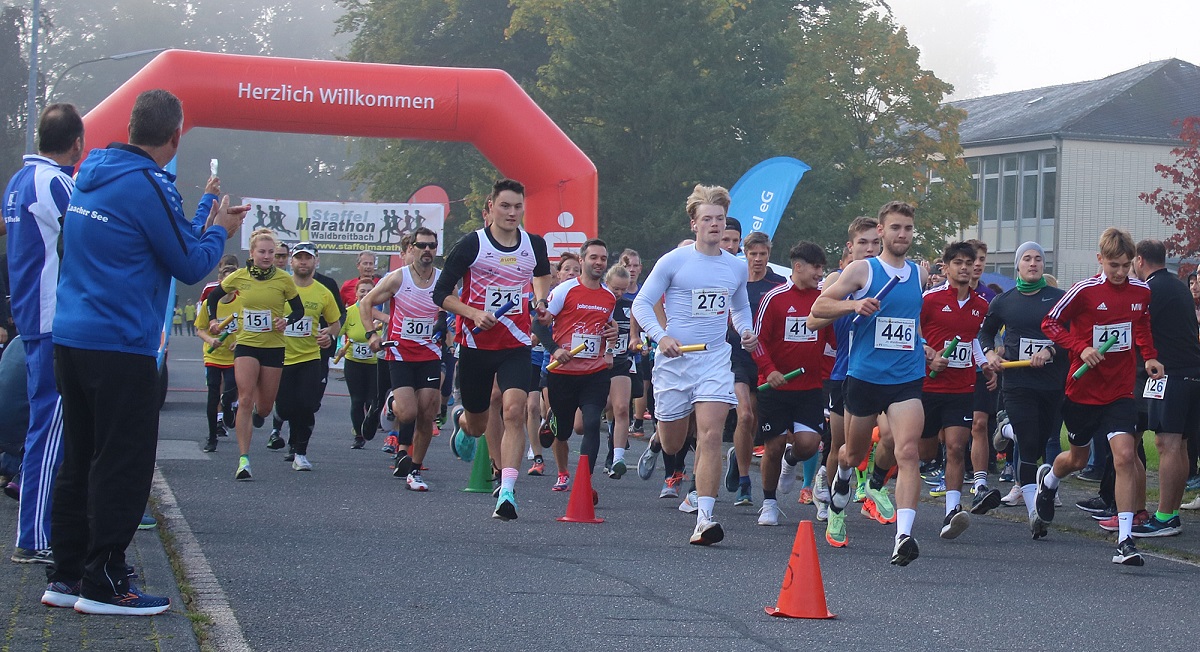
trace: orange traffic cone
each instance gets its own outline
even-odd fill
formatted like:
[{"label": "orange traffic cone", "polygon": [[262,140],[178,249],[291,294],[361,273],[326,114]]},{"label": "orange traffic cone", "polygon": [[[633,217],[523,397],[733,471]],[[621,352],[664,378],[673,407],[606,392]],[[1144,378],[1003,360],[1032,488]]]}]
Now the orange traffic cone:
[{"label": "orange traffic cone", "polygon": [[563,517],[559,517],[557,521],[581,523],[601,523],[605,520],[595,516],[594,505],[594,491],[592,486],[588,455],[580,455],[578,463],[575,479],[568,502],[566,513]]},{"label": "orange traffic cone", "polygon": [[764,608],[768,615],[780,617],[817,619],[828,619],[837,617],[828,611],[816,547],[815,536],[812,521],[802,520],[799,524],[793,547],[776,606]]}]

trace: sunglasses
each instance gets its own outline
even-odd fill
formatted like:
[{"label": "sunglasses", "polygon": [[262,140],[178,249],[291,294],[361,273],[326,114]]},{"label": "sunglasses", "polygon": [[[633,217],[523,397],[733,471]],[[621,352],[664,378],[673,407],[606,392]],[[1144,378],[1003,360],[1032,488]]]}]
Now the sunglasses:
[{"label": "sunglasses", "polygon": [[423,242],[417,242],[410,245],[416,248],[429,250],[433,250],[437,248],[437,243]]}]

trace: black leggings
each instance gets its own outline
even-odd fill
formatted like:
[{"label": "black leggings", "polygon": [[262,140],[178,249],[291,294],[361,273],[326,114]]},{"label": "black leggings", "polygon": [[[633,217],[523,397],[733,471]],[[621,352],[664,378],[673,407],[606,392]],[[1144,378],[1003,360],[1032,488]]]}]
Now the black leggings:
[{"label": "black leggings", "polygon": [[315,413],[319,411],[326,384],[326,380],[322,368],[323,360],[318,359],[285,366],[281,377],[276,406],[277,415],[289,424],[289,444],[295,454],[307,456],[307,447],[315,425]]},{"label": "black leggings", "polygon": [[207,402],[207,414],[210,438],[215,437],[219,431],[217,419],[218,406],[228,414],[233,408],[232,404],[237,399],[237,390],[234,367],[223,368],[212,366],[206,366]]},{"label": "black leggings", "polygon": [[1063,395],[1059,392],[1022,388],[1009,388],[1004,390],[1004,402],[1019,450],[1018,483],[1022,486],[1035,483],[1038,462],[1045,454],[1047,443],[1051,438],[1056,438],[1060,435]]},{"label": "black leggings", "polygon": [[558,373],[549,374],[547,382],[550,406],[557,419],[557,439],[565,441],[570,437],[576,411],[581,411],[583,419],[583,439],[579,453],[588,457],[590,470],[594,472],[600,443],[599,436],[601,416],[608,399],[609,389],[609,375],[606,369],[592,374],[580,375],[570,375]]},{"label": "black leggings", "polygon": [[377,364],[370,364],[358,362],[347,359],[344,366],[344,376],[350,398],[350,413],[353,429],[356,437],[362,437],[361,427],[371,401],[377,396],[378,375]]}]

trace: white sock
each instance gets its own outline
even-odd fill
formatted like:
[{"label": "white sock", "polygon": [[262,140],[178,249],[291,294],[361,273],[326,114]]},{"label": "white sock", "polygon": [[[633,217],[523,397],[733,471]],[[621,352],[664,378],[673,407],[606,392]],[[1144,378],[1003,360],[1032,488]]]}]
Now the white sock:
[{"label": "white sock", "polygon": [[1028,516],[1033,516],[1036,511],[1036,484],[1029,484],[1021,486],[1021,492],[1028,512]]},{"label": "white sock", "polygon": [[1043,483],[1046,488],[1051,489],[1057,489],[1061,480],[1054,473],[1052,467],[1051,470],[1045,475]]},{"label": "white sock", "polygon": [[986,471],[976,471],[974,474],[974,488],[978,489],[983,486],[987,486],[987,475]]},{"label": "white sock", "polygon": [[698,516],[703,515],[707,515],[707,517],[711,518],[715,505],[716,498],[709,496],[697,496],[697,505],[699,509]]},{"label": "white sock", "polygon": [[1118,542],[1120,542],[1131,536],[1131,531],[1134,513],[1132,512],[1118,512],[1118,525],[1119,527]]},{"label": "white sock", "polygon": [[852,476],[852,469],[848,467],[842,467],[839,465],[837,472],[837,479],[848,483]]},{"label": "white sock", "polygon": [[896,511],[897,519],[897,541],[901,535],[911,535],[912,527],[915,520],[916,509],[911,509],[901,508]]},{"label": "white sock", "polygon": [[626,449],[624,448],[613,448],[614,460],[614,464],[618,461],[623,461]]},{"label": "white sock", "polygon": [[961,491],[947,490],[945,497],[945,512],[947,515],[954,511],[955,508],[961,506]]},{"label": "white sock", "polygon": [[515,484],[519,471],[514,468],[503,468],[501,472],[501,489],[511,491],[515,488]]}]

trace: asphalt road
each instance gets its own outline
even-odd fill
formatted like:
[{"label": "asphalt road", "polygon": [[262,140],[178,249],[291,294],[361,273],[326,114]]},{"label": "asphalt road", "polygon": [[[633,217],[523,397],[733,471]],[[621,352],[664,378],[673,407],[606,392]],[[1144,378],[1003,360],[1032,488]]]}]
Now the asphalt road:
[{"label": "asphalt road", "polygon": [[[695,517],[677,512],[677,500],[657,499],[662,467],[652,480],[595,478],[603,525],[560,524],[568,494],[550,492],[553,475],[518,479],[519,520],[506,523],[489,518],[495,501],[487,494],[463,494],[470,466],[451,457],[446,435],[434,439],[426,465],[431,492],[418,495],[391,476],[379,437],[364,450],[352,449],[345,385],[334,371],[310,448],[311,473],[293,472],[281,452],[265,449],[267,429],[257,430],[252,451],[255,480],[235,483],[236,444],[223,438],[215,455],[199,451],[205,436],[203,379],[198,340],[178,336],[172,344],[171,389],[162,417],[159,467],[252,650],[513,649],[664,649],[793,650],[817,645],[837,650],[920,649],[930,650],[1107,649],[1140,645],[1135,639],[1152,627],[1156,641],[1193,640],[1194,594],[1200,567],[1157,557],[1141,569],[1111,565],[1112,543],[1055,530],[1047,540],[1033,542],[1023,524],[981,516],[955,541],[939,540],[941,506],[923,503],[914,526],[922,557],[905,569],[888,565],[894,529],[851,515],[848,549],[828,548],[817,523],[818,552],[833,621],[803,621],[767,617],[762,607],[775,604],[799,520],[816,518],[814,507],[795,505],[795,493],[782,499],[787,517],[780,528],[757,527],[757,509],[733,507],[729,496],[720,497],[715,514],[726,530],[726,541],[710,549],[687,545]],[[634,443],[633,460],[645,444]]]}]

